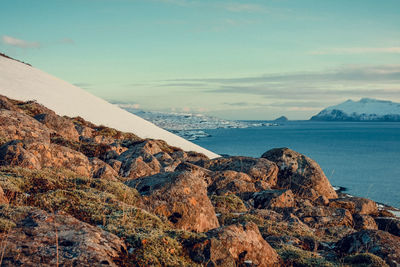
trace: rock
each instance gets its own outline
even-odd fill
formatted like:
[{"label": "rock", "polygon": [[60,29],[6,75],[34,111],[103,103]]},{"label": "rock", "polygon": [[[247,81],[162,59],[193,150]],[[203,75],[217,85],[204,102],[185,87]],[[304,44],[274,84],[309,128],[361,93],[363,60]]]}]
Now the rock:
[{"label": "rock", "polygon": [[91,176],[91,172],[92,166],[87,157],[83,154],[79,152],[63,146],[52,144],[47,148],[39,144],[33,144],[30,148],[30,150],[38,159],[42,167],[65,168],[73,171],[81,175],[86,176]]},{"label": "rock", "polygon": [[147,177],[143,177],[125,182],[129,186],[135,188],[143,195],[144,207],[155,214],[168,218],[170,222],[174,224],[176,228],[192,231],[203,232],[218,227],[219,225],[214,208],[210,200],[207,195],[207,187],[205,173],[201,171],[199,167],[188,170],[183,167],[177,167],[178,171],[167,173],[162,173]]},{"label": "rock", "polygon": [[385,231],[400,237],[400,219],[396,218],[386,217],[377,217],[379,218],[375,218],[375,220],[378,226],[379,230]]},{"label": "rock", "polygon": [[20,112],[1,109],[0,112],[0,137],[10,141],[13,140],[24,140],[25,143],[39,142],[45,144],[50,144],[50,131],[47,127],[30,117]]},{"label": "rock", "polygon": [[199,242],[192,244],[189,248],[189,255],[195,262],[209,266],[246,266],[245,264],[252,266],[257,266],[261,267],[266,266],[278,266],[281,262],[280,258],[276,252],[262,237],[257,226],[253,223],[248,223],[244,225],[232,225],[212,230],[206,233],[207,237]]},{"label": "rock", "polygon": [[95,178],[103,178],[111,180],[117,181],[118,174],[111,166],[97,158],[92,158],[91,157],[90,162],[92,166],[92,177]]},{"label": "rock", "polygon": [[239,172],[246,173],[256,181],[261,180],[266,182],[270,188],[276,185],[278,170],[277,166],[272,162],[266,159],[258,158],[259,159],[248,157],[229,157],[227,158],[219,158],[208,161],[204,163],[203,167],[210,170],[215,171],[225,171],[229,170]]},{"label": "rock", "polygon": [[353,218],[350,212],[346,209],[327,207],[319,206],[317,207],[311,207],[303,208],[296,210],[295,215],[301,219],[305,223],[309,226],[316,228],[327,227],[341,226],[352,227],[354,226]]},{"label": "rock", "polygon": [[152,155],[146,152],[138,151],[134,148],[130,148],[119,156],[117,160],[121,162],[121,166],[119,172],[121,176],[135,179],[141,177],[152,175],[159,173],[161,169],[161,166],[157,159]]},{"label": "rock", "polygon": [[0,95],[0,109],[4,109],[13,111],[17,111],[18,110],[12,102],[11,100],[4,96]]},{"label": "rock", "polygon": [[335,250],[344,255],[349,255],[357,253],[364,253],[368,252],[376,255],[384,259],[389,266],[398,266],[400,263],[400,237],[395,236],[383,231],[377,230],[364,230],[349,235],[345,237],[336,243]]},{"label": "rock", "polygon": [[[9,200],[5,194],[2,187],[0,185],[0,204],[9,204]],[[0,99],[1,101],[1,97]]]},{"label": "rock", "polygon": [[36,115],[34,118],[54,131],[59,135],[63,137],[68,140],[79,141],[79,135],[72,121],[69,119],[56,115],[56,113],[52,111],[49,111],[49,112]]},{"label": "rock", "polygon": [[[16,208],[11,218],[14,228],[7,232],[0,233],[1,238],[6,242],[2,259],[3,266],[54,266],[58,265],[63,266],[118,266],[123,265],[127,255],[126,247],[123,241],[116,236],[101,229],[82,222],[68,215],[59,214],[55,215],[33,208]],[[0,215],[4,215],[4,209],[1,209]]]},{"label": "rock", "polygon": [[350,197],[346,198],[342,198],[334,199],[330,201],[329,206],[339,208],[343,208],[347,209],[353,214],[357,213],[363,215],[374,215],[378,213],[378,209],[377,204],[373,201],[365,198],[357,197]]},{"label": "rock", "polygon": [[295,206],[295,202],[293,194],[291,190],[287,190],[283,189],[285,190],[267,190],[259,192],[253,194],[254,203],[254,207],[259,209],[260,208],[266,209],[283,208],[293,207]]},{"label": "rock", "polygon": [[[209,193],[226,194],[224,193],[231,192],[236,194],[241,193],[255,192],[260,190],[260,188],[257,190],[255,181],[248,175],[244,173],[233,171],[220,171],[218,172],[214,172],[211,176],[212,181],[208,189]],[[267,188],[263,188],[262,190]]]},{"label": "rock", "polygon": [[315,200],[320,196],[324,196],[329,199],[337,198],[337,195],[321,168],[315,161],[299,153],[287,148],[276,148],[278,149],[273,149],[263,154],[262,157],[276,163],[279,167],[279,171],[277,185],[281,188],[291,189],[295,194]]},{"label": "rock", "polygon": [[372,217],[368,215],[354,214],[353,217],[355,224],[354,228],[357,230],[367,230],[365,229],[377,230],[378,228],[378,227],[375,221]]},{"label": "rock", "polygon": [[0,147],[0,165],[5,166],[17,166],[25,168],[34,169],[40,169],[41,165],[37,157],[26,149],[26,147],[22,141],[18,140],[14,140],[7,143]]},{"label": "rock", "polygon": [[314,202],[315,205],[324,206],[330,205],[329,204],[329,200],[328,198],[324,196],[321,196],[317,198]]}]

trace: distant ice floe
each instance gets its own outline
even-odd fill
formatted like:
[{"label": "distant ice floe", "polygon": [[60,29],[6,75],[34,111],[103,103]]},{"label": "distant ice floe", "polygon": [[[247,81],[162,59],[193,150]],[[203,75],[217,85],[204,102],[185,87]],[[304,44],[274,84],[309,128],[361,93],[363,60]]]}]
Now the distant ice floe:
[{"label": "distant ice floe", "polygon": [[227,120],[215,117],[202,114],[185,113],[167,112],[163,112],[141,111],[121,103],[120,107],[144,119],[153,123],[158,126],[186,139],[190,141],[196,140],[200,138],[210,137],[211,135],[205,132],[205,130],[218,129],[260,127],[277,126],[280,125],[276,123],[264,122],[245,121]]}]

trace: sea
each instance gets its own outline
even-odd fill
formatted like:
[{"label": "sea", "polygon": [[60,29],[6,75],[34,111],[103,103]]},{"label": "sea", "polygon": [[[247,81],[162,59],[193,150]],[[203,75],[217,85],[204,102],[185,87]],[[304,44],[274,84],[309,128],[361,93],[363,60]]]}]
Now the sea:
[{"label": "sea", "polygon": [[313,159],[320,165],[333,186],[344,187],[348,194],[369,198],[378,202],[400,208],[400,122],[324,122],[302,121],[289,121],[276,126],[255,127],[245,128],[213,129],[203,130],[211,136],[205,138],[201,138],[192,142],[219,154],[259,157],[265,152],[273,148],[288,147]]}]

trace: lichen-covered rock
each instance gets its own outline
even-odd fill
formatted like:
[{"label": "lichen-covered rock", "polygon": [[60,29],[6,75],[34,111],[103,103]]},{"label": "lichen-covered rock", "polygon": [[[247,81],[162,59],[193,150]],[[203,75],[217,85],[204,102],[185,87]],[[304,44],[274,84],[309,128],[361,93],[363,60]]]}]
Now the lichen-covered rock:
[{"label": "lichen-covered rock", "polygon": [[152,175],[159,173],[161,169],[161,166],[157,159],[151,154],[140,149],[133,147],[122,153],[116,160],[121,161],[121,166],[119,172],[121,176],[135,179],[141,177]]},{"label": "lichen-covered rock", "polygon": [[257,226],[253,223],[248,223],[244,225],[232,225],[212,230],[205,234],[208,236],[189,246],[190,256],[195,262],[209,266],[261,266],[278,266],[281,262],[279,257],[275,250],[262,238]]},{"label": "lichen-covered rock", "polygon": [[111,180],[117,181],[118,174],[111,166],[97,158],[91,158],[90,161],[92,167],[91,174],[92,172],[92,177],[97,178],[103,178]]},{"label": "lichen-covered rock", "polygon": [[34,154],[27,150],[27,148],[23,142],[19,140],[14,140],[4,144],[0,148],[0,165],[5,166],[18,166],[31,169],[40,169],[41,165],[38,159]]},{"label": "lichen-covered rock", "polygon": [[79,141],[79,135],[72,121],[66,118],[56,115],[52,110],[51,112],[39,114],[34,117],[37,120],[48,127],[50,129],[54,131],[59,135],[60,135],[69,140]]},{"label": "lichen-covered rock", "polygon": [[20,112],[2,109],[0,109],[0,137],[10,141],[13,140],[24,140],[25,143],[38,142],[46,144],[50,143],[50,130],[46,126],[35,120],[31,117]]},{"label": "lichen-covered rock", "polygon": [[399,218],[383,217],[377,217],[379,218],[375,218],[375,220],[378,226],[379,230],[385,231],[400,237],[400,220]]},{"label": "lichen-covered rock", "polygon": [[145,208],[158,215],[165,217],[179,229],[203,232],[218,227],[219,225],[214,208],[207,194],[206,174],[199,168],[186,169],[182,167],[178,167],[178,171],[167,173],[162,173],[151,176],[136,179],[125,182],[129,186],[135,188],[144,196],[143,200]]},{"label": "lichen-covered rock", "polygon": [[395,236],[383,231],[377,230],[365,230],[348,235],[336,243],[335,249],[343,255],[349,255],[357,253],[363,253],[368,252],[376,255],[384,259],[389,266],[398,266],[400,263],[400,237]]},{"label": "lichen-covered rock", "polygon": [[295,215],[301,219],[305,223],[310,226],[315,228],[340,226],[353,227],[354,223],[352,215],[348,210],[339,208],[326,207],[322,206],[316,207],[309,207],[303,208],[296,210]]},{"label": "lichen-covered rock", "polygon": [[34,208],[20,207],[10,211],[3,207],[0,210],[1,217],[10,222],[10,229],[3,231],[0,235],[4,243],[4,255],[2,258],[2,265],[7,266],[54,266],[58,265],[63,266],[118,266],[123,265],[127,257],[127,252],[125,244],[120,238],[97,227],[92,226],[76,219],[71,216],[59,214],[55,215]]},{"label": "lichen-covered rock", "polygon": [[332,199],[329,204],[329,206],[339,208],[343,208],[347,209],[353,214],[357,213],[363,215],[373,215],[378,213],[378,208],[377,204],[373,201],[369,199],[358,197],[346,197],[344,198]]},{"label": "lichen-covered rock", "polygon": [[223,171],[215,172],[211,174],[211,178],[212,182],[208,188],[209,193],[213,193],[222,194],[229,192],[236,193],[236,194],[243,193],[249,193],[267,189],[269,185],[267,185],[261,181],[256,181],[248,175],[244,173],[240,172],[233,171],[227,170],[229,171]]},{"label": "lichen-covered rock", "polygon": [[266,152],[261,156],[275,163],[279,166],[279,171],[277,185],[281,188],[291,189],[295,194],[315,200],[320,196],[324,196],[329,199],[337,198],[337,195],[321,168],[315,161],[299,153],[287,148],[277,148]]},{"label": "lichen-covered rock", "polygon": [[287,190],[283,189],[285,190],[267,190],[259,192],[253,194],[254,203],[254,207],[260,209],[264,209],[285,208],[294,207],[295,205],[295,201],[294,196],[291,190]]},{"label": "lichen-covered rock", "polygon": [[203,167],[213,171],[226,171],[228,170],[245,173],[247,174],[255,180],[261,180],[266,182],[270,188],[276,185],[278,170],[276,164],[266,159],[260,158],[243,157],[235,156],[236,157],[219,158],[204,162]]}]

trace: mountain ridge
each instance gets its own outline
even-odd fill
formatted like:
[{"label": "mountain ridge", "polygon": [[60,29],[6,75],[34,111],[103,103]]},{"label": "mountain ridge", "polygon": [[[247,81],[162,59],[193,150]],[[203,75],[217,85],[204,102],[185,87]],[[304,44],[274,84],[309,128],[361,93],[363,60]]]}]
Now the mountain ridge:
[{"label": "mountain ridge", "polygon": [[358,101],[354,101],[350,99],[337,105],[331,106],[326,108],[321,111],[316,115],[311,117],[310,120],[317,121],[400,121],[400,103],[393,102],[388,100],[381,100],[370,98],[362,98]]}]

